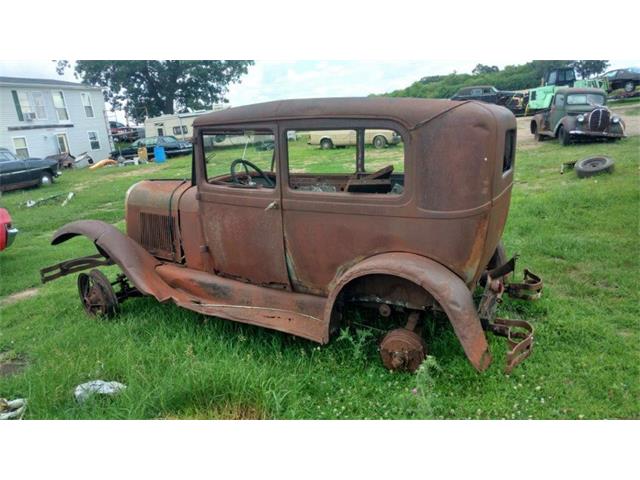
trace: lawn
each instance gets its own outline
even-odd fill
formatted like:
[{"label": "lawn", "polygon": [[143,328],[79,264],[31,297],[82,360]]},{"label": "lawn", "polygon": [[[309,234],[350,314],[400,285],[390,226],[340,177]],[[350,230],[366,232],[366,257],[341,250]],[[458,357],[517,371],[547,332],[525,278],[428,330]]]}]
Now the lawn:
[{"label": "lawn", "polygon": [[[450,326],[443,318],[434,319],[428,336],[431,357],[418,374],[392,373],[383,368],[376,351],[378,334],[365,329],[343,334],[325,347],[284,334],[201,315],[143,297],[125,302],[120,316],[107,322],[87,319],[80,305],[73,275],[42,286],[39,282],[39,269],[67,258],[94,253],[90,242],[80,237],[56,247],[48,245],[53,231],[71,220],[96,218],[124,228],[124,195],[131,184],[143,178],[184,178],[190,175],[190,158],[184,157],[142,166],[66,172],[53,187],[2,194],[0,206],[8,208],[21,232],[14,245],[0,255],[0,363],[21,360],[27,368],[12,376],[0,376],[0,397],[29,399],[26,418],[270,418],[289,419],[396,418],[587,419],[640,417],[640,257],[638,248],[640,192],[638,180],[640,137],[632,137],[613,144],[561,146],[551,141],[518,150],[516,181],[504,241],[509,253],[520,253],[520,264],[544,276],[545,290],[541,300],[533,304],[507,300],[499,309],[500,316],[528,319],[536,326],[534,354],[507,377],[502,371],[505,341],[488,335],[495,360],[489,370],[479,375],[468,363]],[[611,175],[579,180],[572,171],[559,175],[560,164],[599,152],[614,157],[617,170]],[[97,378],[120,381],[129,387],[116,398],[97,398],[80,405],[72,398],[75,385]],[[64,208],[54,204],[31,208],[20,206],[27,200],[72,190],[76,195]],[[340,155],[351,155],[348,148],[339,150]],[[319,162],[331,152],[319,153]],[[115,266],[105,271],[114,276]]]}]

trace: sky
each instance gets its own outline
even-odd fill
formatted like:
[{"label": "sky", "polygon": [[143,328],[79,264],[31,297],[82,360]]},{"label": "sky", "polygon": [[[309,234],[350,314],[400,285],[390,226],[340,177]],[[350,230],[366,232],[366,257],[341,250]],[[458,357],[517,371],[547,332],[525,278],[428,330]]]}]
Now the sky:
[{"label": "sky", "polygon": [[[406,87],[425,76],[451,73],[455,71],[459,73],[470,73],[477,63],[495,65],[503,69],[506,65],[527,63],[530,59],[522,58],[503,58],[499,61],[488,59],[464,60],[376,61],[372,60],[360,61],[301,61],[295,60],[277,61],[271,60],[257,61],[242,78],[240,83],[230,85],[227,97],[231,106],[238,106],[278,99],[346,96],[364,96],[374,93],[382,93]],[[49,60],[31,60],[29,61],[0,61],[0,76],[10,76],[67,80],[77,81],[70,69],[61,77],[56,72],[54,62]],[[634,66],[639,62],[611,61],[610,69]],[[110,114],[111,119],[125,120],[122,114]]]}]

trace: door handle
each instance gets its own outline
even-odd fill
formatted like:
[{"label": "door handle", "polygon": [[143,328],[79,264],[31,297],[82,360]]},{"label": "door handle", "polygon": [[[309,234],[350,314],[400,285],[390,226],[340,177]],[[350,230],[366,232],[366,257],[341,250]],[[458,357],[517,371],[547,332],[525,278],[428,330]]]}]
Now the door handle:
[{"label": "door handle", "polygon": [[264,210],[266,211],[279,209],[279,205],[278,201],[272,201]]}]

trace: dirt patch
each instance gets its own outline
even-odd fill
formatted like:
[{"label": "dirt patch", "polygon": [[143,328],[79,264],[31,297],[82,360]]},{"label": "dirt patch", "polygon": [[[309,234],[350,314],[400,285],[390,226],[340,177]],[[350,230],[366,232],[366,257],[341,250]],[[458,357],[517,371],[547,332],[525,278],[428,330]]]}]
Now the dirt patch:
[{"label": "dirt patch", "polygon": [[0,377],[6,377],[17,374],[24,370],[28,364],[24,357],[12,351],[9,351],[0,353]]},{"label": "dirt patch", "polygon": [[7,298],[0,299],[0,306],[10,305],[11,304],[16,303],[22,300],[33,297],[38,293],[38,288],[31,288],[18,292],[14,293],[6,297]]}]

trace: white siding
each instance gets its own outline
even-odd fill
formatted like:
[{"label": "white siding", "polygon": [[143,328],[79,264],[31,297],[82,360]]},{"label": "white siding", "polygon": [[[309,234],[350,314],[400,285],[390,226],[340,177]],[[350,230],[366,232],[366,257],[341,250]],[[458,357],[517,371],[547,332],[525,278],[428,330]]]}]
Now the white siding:
[{"label": "white siding", "polygon": [[[26,137],[30,156],[42,158],[59,153],[55,134],[66,133],[71,155],[77,156],[84,152],[88,152],[96,160],[107,158],[111,149],[109,143],[109,134],[105,120],[104,99],[101,91],[93,89],[71,88],[64,86],[51,86],[46,88],[28,85],[20,86],[0,85],[0,146],[15,152],[12,137]],[[46,115],[46,119],[24,120],[20,122],[13,100],[11,90],[31,92],[37,91],[43,93]],[[64,96],[69,118],[69,121],[59,121],[54,107],[52,93],[56,91],[62,91]],[[94,113],[94,118],[87,118],[81,99],[81,92],[86,92],[90,94]],[[100,144],[100,150],[91,150],[88,131],[96,131]],[[42,126],[42,128],[26,129],[14,129],[25,126]]]}]

